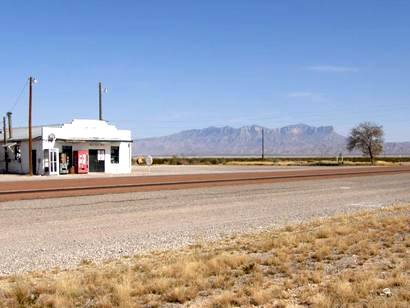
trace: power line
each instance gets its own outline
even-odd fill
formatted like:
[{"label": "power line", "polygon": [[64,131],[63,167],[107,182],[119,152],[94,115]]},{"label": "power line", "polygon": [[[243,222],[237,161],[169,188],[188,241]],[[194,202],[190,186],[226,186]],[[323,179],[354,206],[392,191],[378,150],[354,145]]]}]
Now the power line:
[{"label": "power line", "polygon": [[14,102],[12,106],[8,111],[13,111],[15,107],[16,107],[19,102],[19,101],[27,86],[28,82],[26,81],[24,84],[24,85],[19,94]]}]

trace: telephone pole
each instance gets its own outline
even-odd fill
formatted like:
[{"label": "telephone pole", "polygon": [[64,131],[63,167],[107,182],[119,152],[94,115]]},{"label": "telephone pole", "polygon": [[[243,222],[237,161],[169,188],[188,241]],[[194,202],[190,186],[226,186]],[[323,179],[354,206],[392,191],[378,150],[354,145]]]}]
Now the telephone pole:
[{"label": "telephone pole", "polygon": [[7,112],[7,117],[9,132],[9,138],[10,140],[13,136],[12,131],[12,112]]},{"label": "telephone pole", "polygon": [[30,76],[29,79],[29,109],[28,128],[28,132],[29,152],[29,175],[31,176],[33,175],[33,171],[32,152],[32,86],[34,81],[33,77]]},{"label": "telephone pole", "polygon": [[264,128],[262,128],[262,160],[264,160]]},{"label": "telephone pole", "polygon": [[103,83],[99,82],[99,120],[101,121],[103,120],[102,113],[102,84]]},{"label": "telephone pole", "polygon": [[3,136],[5,156],[5,165],[6,173],[8,173],[8,157],[7,142],[6,122],[6,118],[4,115],[3,118]]}]

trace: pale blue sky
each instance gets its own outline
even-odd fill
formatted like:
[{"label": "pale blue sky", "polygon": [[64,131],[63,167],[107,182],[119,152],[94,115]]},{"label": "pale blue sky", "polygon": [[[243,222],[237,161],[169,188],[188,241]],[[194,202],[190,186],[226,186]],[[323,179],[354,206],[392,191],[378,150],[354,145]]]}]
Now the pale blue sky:
[{"label": "pale blue sky", "polygon": [[[365,120],[375,121],[385,126],[387,140],[396,141],[410,140],[410,1],[337,1],[293,0],[273,1],[269,0],[145,1],[17,1],[0,1],[0,111],[2,115],[13,106],[30,73],[40,80],[34,89],[34,124],[59,123],[69,121],[73,118],[96,118],[98,114],[97,83],[101,80],[110,91],[104,97],[104,117],[122,128],[130,128],[136,138],[169,134],[183,129],[230,125],[235,127],[254,124],[275,127],[298,123],[314,125],[334,125],[337,131],[344,134],[354,125]],[[27,125],[27,88],[13,109],[15,126]]]}]

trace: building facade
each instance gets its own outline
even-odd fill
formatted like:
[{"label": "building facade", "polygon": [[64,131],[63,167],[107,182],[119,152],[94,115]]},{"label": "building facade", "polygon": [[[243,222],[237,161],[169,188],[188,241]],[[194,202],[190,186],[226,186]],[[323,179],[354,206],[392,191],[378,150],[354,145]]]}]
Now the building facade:
[{"label": "building facade", "polygon": [[[70,124],[38,126],[32,128],[32,170],[35,175],[54,175],[72,173],[102,172],[112,174],[126,174],[131,172],[132,144],[131,132],[127,130],[119,130],[113,125],[105,121],[95,120],[83,120],[75,119]],[[0,135],[0,171],[10,173],[29,174],[29,151],[28,128],[14,128],[11,135],[6,131],[7,140],[4,144],[4,131]]]}]

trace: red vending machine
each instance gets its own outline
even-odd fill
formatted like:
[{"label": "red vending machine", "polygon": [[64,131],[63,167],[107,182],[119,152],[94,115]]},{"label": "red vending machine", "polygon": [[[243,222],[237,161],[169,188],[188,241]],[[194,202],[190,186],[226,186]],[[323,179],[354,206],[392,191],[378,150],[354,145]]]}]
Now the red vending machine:
[{"label": "red vending machine", "polygon": [[88,151],[86,150],[80,150],[78,151],[74,151],[73,155],[74,153],[73,161],[75,169],[75,173],[81,174],[85,174],[89,172],[88,161]]}]

